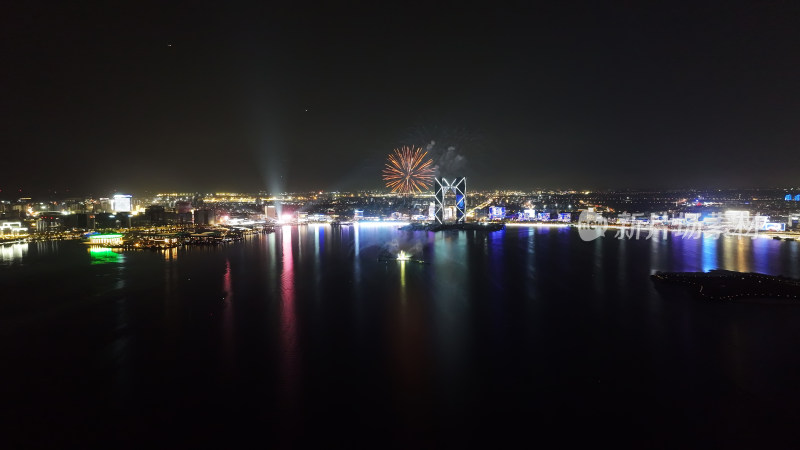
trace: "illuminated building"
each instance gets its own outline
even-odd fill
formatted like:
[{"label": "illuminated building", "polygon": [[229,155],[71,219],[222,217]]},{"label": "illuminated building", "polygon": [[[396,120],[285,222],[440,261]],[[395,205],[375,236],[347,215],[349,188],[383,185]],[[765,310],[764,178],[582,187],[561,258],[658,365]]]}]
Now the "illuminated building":
[{"label": "illuminated building", "polygon": [[113,210],[116,214],[116,212],[132,212],[132,195],[118,194],[114,196],[113,205]]},{"label": "illuminated building", "polygon": [[28,231],[27,227],[23,227],[21,222],[0,222],[0,236],[16,236],[27,235]]},{"label": "illuminated building", "polygon": [[505,207],[499,206],[492,206],[491,208],[490,206],[489,219],[491,220],[500,219],[504,219],[506,215],[506,211]]},{"label": "illuminated building", "polygon": [[14,216],[20,218],[20,219],[25,218],[26,214],[32,215],[32,203],[30,202],[31,198],[24,197],[26,198],[19,198],[16,203],[11,206],[11,210],[17,212]]},{"label": "illuminated building", "polygon": [[[451,182],[443,178],[436,177],[435,180],[435,199],[436,207],[435,216],[438,223],[453,220],[457,222],[464,222],[466,215],[467,200],[466,189],[466,177],[456,178]],[[445,218],[445,209],[452,206],[454,209],[454,217]],[[454,197],[454,204],[450,205],[450,199]]]},{"label": "illuminated building", "polygon": [[761,228],[758,230],[769,231],[782,232],[786,230],[786,223],[780,222],[765,222]]},{"label": "illuminated building", "polygon": [[122,243],[122,239],[123,235],[119,234],[97,234],[88,236],[88,244],[95,245],[118,245]]},{"label": "illuminated building", "polygon": [[529,221],[531,220],[535,220],[536,214],[534,209],[525,209],[522,216],[523,220]]}]

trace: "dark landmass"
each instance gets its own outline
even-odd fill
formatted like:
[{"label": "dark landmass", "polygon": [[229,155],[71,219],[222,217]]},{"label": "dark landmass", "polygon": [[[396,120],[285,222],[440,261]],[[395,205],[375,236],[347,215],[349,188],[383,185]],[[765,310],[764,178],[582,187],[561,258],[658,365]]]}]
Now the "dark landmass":
[{"label": "dark landmass", "polygon": [[707,272],[658,272],[650,277],[656,285],[667,284],[685,286],[695,291],[695,294],[704,298],[719,300],[728,300],[750,298],[757,298],[788,299],[797,300],[800,296],[800,280],[780,276],[774,276],[756,273],[745,273],[718,269]]}]

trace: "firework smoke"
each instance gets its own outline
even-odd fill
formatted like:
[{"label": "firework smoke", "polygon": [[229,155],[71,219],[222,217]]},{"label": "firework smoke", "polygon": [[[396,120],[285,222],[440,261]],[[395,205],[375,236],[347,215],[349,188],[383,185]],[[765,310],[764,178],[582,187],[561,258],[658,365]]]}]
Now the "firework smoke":
[{"label": "firework smoke", "polygon": [[[443,176],[462,176],[466,165],[466,159],[463,155],[459,154],[455,146],[450,146],[436,157],[436,164],[433,168],[436,177]],[[428,152],[435,155],[436,153],[436,141],[429,141],[431,142],[425,147]]]}]

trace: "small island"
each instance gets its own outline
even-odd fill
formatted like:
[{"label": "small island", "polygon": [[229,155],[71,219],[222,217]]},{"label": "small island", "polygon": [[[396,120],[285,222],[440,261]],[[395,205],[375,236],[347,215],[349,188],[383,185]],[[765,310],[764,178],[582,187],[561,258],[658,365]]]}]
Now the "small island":
[{"label": "small island", "polygon": [[665,284],[689,287],[700,297],[717,300],[728,300],[752,298],[797,300],[800,296],[800,280],[780,276],[775,276],[756,273],[747,273],[717,269],[706,272],[658,272],[650,276],[656,286]]}]

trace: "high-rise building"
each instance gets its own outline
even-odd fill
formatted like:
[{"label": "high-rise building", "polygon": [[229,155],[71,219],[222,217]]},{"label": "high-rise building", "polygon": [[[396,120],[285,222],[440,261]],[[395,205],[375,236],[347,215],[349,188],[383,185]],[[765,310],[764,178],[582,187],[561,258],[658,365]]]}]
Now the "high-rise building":
[{"label": "high-rise building", "polygon": [[188,201],[176,201],[174,205],[175,208],[177,213],[180,214],[191,213],[192,206],[190,202]]},{"label": "high-rise building", "polygon": [[60,230],[63,225],[63,215],[57,211],[43,211],[41,215],[38,218],[36,224],[36,232],[51,232]]},{"label": "high-rise building", "polygon": [[113,212],[113,203],[111,199],[107,198],[99,198],[97,203],[95,212],[106,213]]},{"label": "high-rise building", "polygon": [[275,205],[269,205],[265,206],[265,215],[267,220],[273,220],[277,221],[278,220],[278,216],[277,209]]},{"label": "high-rise building", "polygon": [[145,211],[145,215],[150,225],[164,225],[166,222],[165,207],[160,205],[152,205],[147,207]]},{"label": "high-rise building", "polygon": [[118,194],[114,196],[113,205],[113,212],[132,212],[132,196],[124,194]]},{"label": "high-rise building", "polygon": [[215,211],[210,209],[199,209],[194,211],[194,221],[195,225],[215,225],[216,223]]}]

